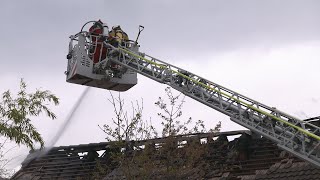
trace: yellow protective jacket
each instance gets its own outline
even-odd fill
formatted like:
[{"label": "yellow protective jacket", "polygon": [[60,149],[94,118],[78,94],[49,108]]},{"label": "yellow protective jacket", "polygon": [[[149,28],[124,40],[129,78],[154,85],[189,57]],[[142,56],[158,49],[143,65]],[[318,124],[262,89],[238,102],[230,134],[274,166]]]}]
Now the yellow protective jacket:
[{"label": "yellow protective jacket", "polygon": [[114,40],[119,42],[120,43],[124,41],[128,41],[129,39],[127,34],[120,29],[116,29],[118,30],[114,30],[110,31],[109,36],[111,39],[112,42]]}]

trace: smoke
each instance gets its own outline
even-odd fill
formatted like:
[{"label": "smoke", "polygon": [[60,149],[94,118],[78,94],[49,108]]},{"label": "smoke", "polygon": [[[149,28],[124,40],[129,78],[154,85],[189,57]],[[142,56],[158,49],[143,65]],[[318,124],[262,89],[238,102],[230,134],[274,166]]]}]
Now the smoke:
[{"label": "smoke", "polygon": [[65,121],[64,122],[58,130],[54,136],[49,142],[45,148],[41,152],[39,156],[37,157],[40,157],[46,155],[52,148],[64,133],[67,128],[72,124],[73,117],[75,113],[76,113],[78,108],[81,104],[85,97],[88,93],[90,88],[88,87],[87,86],[80,96],[76,102],[67,116]]}]

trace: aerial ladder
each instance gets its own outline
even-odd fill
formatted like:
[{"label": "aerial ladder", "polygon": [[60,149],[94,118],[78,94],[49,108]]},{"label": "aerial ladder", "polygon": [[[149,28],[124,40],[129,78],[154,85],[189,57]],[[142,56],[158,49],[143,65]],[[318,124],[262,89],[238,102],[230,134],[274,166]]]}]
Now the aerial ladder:
[{"label": "aerial ladder", "polygon": [[[214,109],[230,117],[232,121],[242,126],[247,128],[253,132],[269,139],[282,149],[302,159],[320,167],[320,127],[313,121],[304,121],[279,110],[274,107],[268,106],[227,88],[213,82],[193,73],[146,54],[139,51],[139,46],[137,41],[127,41],[116,47],[112,45],[107,41],[103,41],[102,48],[107,48],[108,52],[107,56],[99,62],[94,64],[91,59],[92,55],[90,49],[98,43],[91,40],[93,35],[86,31],[82,31],[74,35],[70,36],[67,71],[65,73],[67,77],[67,82],[117,91],[125,91],[137,84],[137,73],[169,86],[197,101]],[[112,64],[118,65],[119,69],[113,69]],[[144,29],[140,26],[139,33]]]}]

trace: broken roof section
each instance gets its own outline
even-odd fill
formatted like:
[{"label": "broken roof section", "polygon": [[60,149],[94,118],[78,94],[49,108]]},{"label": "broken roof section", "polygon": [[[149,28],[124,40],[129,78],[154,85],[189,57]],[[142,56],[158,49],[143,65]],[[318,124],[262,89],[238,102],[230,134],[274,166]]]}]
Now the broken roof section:
[{"label": "broken roof section", "polygon": [[[206,172],[200,177],[197,173],[185,174],[192,179],[205,178],[219,179],[223,178],[252,179],[267,179],[271,177],[275,179],[274,174],[279,174],[279,177],[285,177],[282,166],[289,167],[283,169],[288,171],[287,175],[291,173],[290,168],[297,168],[301,169],[301,174],[311,172],[311,174],[319,177],[320,169],[312,166],[282,151],[273,143],[266,139],[251,133],[250,131],[232,131],[230,132],[222,132],[214,134],[208,133],[192,134],[176,136],[174,138],[176,142],[176,148],[181,148],[181,145],[195,140],[207,148],[207,154],[204,160],[210,165],[210,170]],[[22,164],[22,168],[11,178],[16,180],[29,179],[90,179],[97,170],[97,164],[112,165],[110,158],[112,153],[129,147],[114,148],[114,142],[105,142],[101,143],[97,143],[55,147],[47,152],[39,151],[30,154]],[[135,150],[142,150],[140,148],[151,144],[155,147],[154,152],[161,146],[162,143],[166,142],[166,138],[158,138],[149,140],[129,142]],[[124,179],[123,173],[117,166],[113,166],[113,170],[100,179]],[[235,135],[242,135],[238,138],[230,141],[226,138]],[[291,166],[284,166],[285,162],[290,162]],[[159,172],[156,177],[161,179],[161,172]],[[297,172],[297,170],[292,170],[292,172]]]}]

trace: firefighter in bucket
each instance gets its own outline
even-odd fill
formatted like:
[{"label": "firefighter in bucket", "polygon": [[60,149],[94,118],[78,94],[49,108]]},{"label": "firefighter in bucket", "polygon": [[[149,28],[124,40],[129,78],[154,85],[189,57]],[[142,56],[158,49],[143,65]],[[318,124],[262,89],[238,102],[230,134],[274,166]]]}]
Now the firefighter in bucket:
[{"label": "firefighter in bucket", "polygon": [[108,49],[107,48],[104,44],[104,40],[105,42],[107,35],[108,37],[109,30],[107,24],[102,22],[103,21],[99,20],[93,24],[89,29],[90,39],[92,43],[92,45],[89,51],[90,52],[90,56],[93,61],[93,63],[97,63],[106,58]]},{"label": "firefighter in bucket", "polygon": [[127,34],[121,29],[120,25],[115,25],[117,26],[113,26],[112,29],[109,33],[109,39],[108,39],[111,45],[117,48],[118,47],[120,46],[118,45],[125,46],[125,41],[126,43],[129,39]]},{"label": "firefighter in bucket", "polygon": [[[116,48],[120,47],[119,46],[119,45],[124,46],[126,46],[125,42],[129,41],[128,35],[121,29],[120,25],[115,25],[117,26],[113,26],[111,31],[109,32],[108,41],[110,44]],[[116,71],[117,71],[121,68],[120,65],[119,65],[115,63],[111,63],[111,70]],[[115,50],[110,51],[110,53],[111,56],[115,56],[119,55],[119,52]]]},{"label": "firefighter in bucket", "polygon": [[[128,35],[121,29],[120,25],[113,26],[111,31],[108,30],[108,26],[100,20],[99,20],[92,25],[89,30],[90,39],[92,44],[91,48],[89,50],[89,56],[93,61],[93,63],[97,63],[100,62],[110,55],[114,57],[119,55],[119,52],[115,49],[113,49],[104,44],[105,41],[114,47],[118,49],[119,45],[123,46],[126,46],[126,42],[129,41]],[[112,62],[108,62],[108,65],[114,74],[119,74],[121,70],[121,66],[119,64]]]}]

